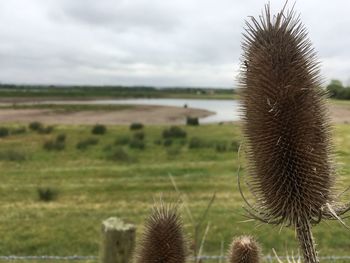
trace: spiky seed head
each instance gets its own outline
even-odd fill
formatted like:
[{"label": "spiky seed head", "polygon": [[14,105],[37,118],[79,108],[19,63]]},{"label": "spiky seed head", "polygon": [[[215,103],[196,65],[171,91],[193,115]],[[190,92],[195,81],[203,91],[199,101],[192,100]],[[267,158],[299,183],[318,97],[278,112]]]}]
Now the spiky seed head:
[{"label": "spiky seed head", "polygon": [[257,197],[257,204],[260,209],[258,215],[268,222],[275,222],[295,225],[300,218],[316,219],[320,214],[321,207],[332,200],[332,188],[334,180],[334,174],[331,159],[330,125],[327,110],[325,104],[325,92],[320,88],[321,83],[316,55],[307,36],[306,30],[293,10],[285,14],[284,10],[271,18],[270,8],[267,4],[263,15],[257,21],[254,17],[247,25],[242,46],[244,51],[241,72],[242,99],[244,119],[244,133],[246,138],[251,184],[253,191]]},{"label": "spiky seed head", "polygon": [[259,245],[255,239],[253,237],[249,236],[241,236],[233,240],[232,244],[230,246],[228,253],[228,257],[229,263],[258,263],[260,262],[261,254],[261,250]]},{"label": "spiky seed head", "polygon": [[146,221],[145,226],[145,230],[140,245],[137,257],[137,263],[184,263],[187,255],[186,242],[183,232],[182,225],[182,221],[177,211],[177,206],[171,205],[166,205],[162,204],[155,205],[150,216]]}]

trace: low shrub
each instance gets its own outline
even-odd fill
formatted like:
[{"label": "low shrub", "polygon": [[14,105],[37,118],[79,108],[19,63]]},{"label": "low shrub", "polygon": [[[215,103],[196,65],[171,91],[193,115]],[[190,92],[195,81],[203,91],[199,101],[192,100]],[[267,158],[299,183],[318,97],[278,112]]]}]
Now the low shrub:
[{"label": "low shrub", "polygon": [[135,140],[136,139],[138,140],[142,140],[146,137],[145,136],[144,132],[140,131],[136,132],[135,132],[133,136]]},{"label": "low shrub", "polygon": [[60,143],[65,142],[66,138],[66,135],[64,134],[59,134],[58,136],[57,134],[56,141],[57,142],[62,142]]},{"label": "low shrub", "polygon": [[196,137],[192,137],[189,142],[188,147],[188,148],[193,149],[199,148],[203,148],[208,146],[208,142],[207,144],[203,139]]},{"label": "low shrub", "polygon": [[128,136],[121,136],[117,138],[115,142],[115,145],[127,145],[130,141],[130,137]]},{"label": "low shrub", "polygon": [[114,148],[108,156],[108,159],[115,161],[124,162],[131,162],[136,160],[130,156],[122,147],[116,147],[118,148]]},{"label": "low shrub", "polygon": [[92,134],[98,135],[102,135],[106,133],[107,129],[105,125],[97,124],[93,126],[92,131],[91,129]]},{"label": "low shrub", "polygon": [[5,127],[0,127],[0,137],[7,137],[10,133],[9,129]]},{"label": "low shrub", "polygon": [[65,147],[65,142],[59,142],[55,140],[49,140],[45,142],[43,147],[45,150],[52,151],[60,151],[64,149]]},{"label": "low shrub", "polygon": [[196,117],[187,117],[186,120],[186,124],[190,126],[198,126],[199,124],[199,119]]},{"label": "low shrub", "polygon": [[40,201],[48,202],[57,199],[58,193],[58,191],[52,188],[48,187],[40,187],[36,189],[38,190],[37,191],[38,197]]},{"label": "low shrub", "polygon": [[132,123],[130,126],[130,130],[138,130],[143,129],[144,125],[141,123]]},{"label": "low shrub", "polygon": [[142,150],[145,148],[145,144],[143,140],[141,140],[133,138],[134,139],[130,140],[129,145],[130,148]]},{"label": "low shrub", "polygon": [[87,139],[79,141],[76,146],[76,148],[80,150],[84,150],[88,148],[90,146],[97,145],[99,141],[97,140],[99,139],[93,138],[87,138]]},{"label": "low shrub", "polygon": [[14,135],[17,135],[26,133],[27,130],[26,127],[20,127],[12,129],[10,133]]},{"label": "low shrub", "polygon": [[37,121],[33,121],[35,122],[31,122],[29,125],[29,129],[35,131],[37,131],[43,127],[42,123],[41,123]]},{"label": "low shrub", "polygon": [[12,161],[17,162],[26,160],[26,155],[24,153],[14,150],[7,150],[0,152],[0,160],[3,161]]},{"label": "low shrub", "polygon": [[172,126],[168,129],[163,130],[163,131],[162,135],[164,139],[169,138],[186,138],[187,134],[185,130],[184,130],[179,127],[175,126]]}]

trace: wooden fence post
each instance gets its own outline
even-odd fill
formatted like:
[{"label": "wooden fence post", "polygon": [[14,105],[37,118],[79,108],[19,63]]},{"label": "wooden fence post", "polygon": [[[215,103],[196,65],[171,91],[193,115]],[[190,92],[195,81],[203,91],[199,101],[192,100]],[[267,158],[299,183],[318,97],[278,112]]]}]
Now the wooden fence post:
[{"label": "wooden fence post", "polygon": [[125,224],[120,218],[112,217],[102,222],[102,239],[100,253],[101,259],[101,263],[126,263],[131,262],[132,254],[135,244],[136,227],[131,224]]}]

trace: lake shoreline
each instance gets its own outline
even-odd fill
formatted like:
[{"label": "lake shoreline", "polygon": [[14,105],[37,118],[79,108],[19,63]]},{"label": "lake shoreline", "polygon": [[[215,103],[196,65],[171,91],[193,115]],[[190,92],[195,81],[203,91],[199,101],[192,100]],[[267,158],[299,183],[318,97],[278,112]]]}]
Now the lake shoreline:
[{"label": "lake shoreline", "polygon": [[34,121],[38,121],[50,125],[60,124],[63,125],[93,125],[98,123],[108,125],[129,125],[134,122],[137,122],[149,125],[174,124],[185,124],[186,117],[204,118],[215,114],[216,113],[201,109],[166,106],[138,105],[134,105],[131,107],[126,107],[119,110],[85,110],[69,111],[53,109],[0,109],[0,123],[12,123],[27,124]]},{"label": "lake shoreline", "polygon": [[[239,104],[238,100],[223,100],[181,99],[168,98],[160,99],[156,98],[146,99],[112,99],[108,97],[95,99],[91,97],[80,100],[73,98],[69,99],[65,98],[60,100],[56,97],[51,99],[43,98],[0,98],[0,123],[28,123],[34,121],[39,121],[46,124],[87,125],[92,125],[97,123],[109,125],[128,125],[134,122],[140,122],[148,125],[177,124],[185,124],[187,117],[194,117],[199,118],[201,124],[208,123],[230,123],[240,121],[239,114]],[[345,103],[341,104],[330,100],[329,106],[331,119],[333,123],[350,123],[350,104]]]}]

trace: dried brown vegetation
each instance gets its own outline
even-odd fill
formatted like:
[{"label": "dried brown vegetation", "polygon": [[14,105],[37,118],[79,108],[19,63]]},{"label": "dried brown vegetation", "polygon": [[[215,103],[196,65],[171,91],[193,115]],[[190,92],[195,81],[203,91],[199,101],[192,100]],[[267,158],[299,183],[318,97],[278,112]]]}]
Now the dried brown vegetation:
[{"label": "dried brown vegetation", "polygon": [[316,53],[312,47],[305,28],[293,11],[285,13],[284,9],[275,16],[271,16],[269,6],[266,6],[264,14],[257,19],[253,18],[247,25],[243,45],[243,60],[241,76],[242,96],[244,119],[244,132],[247,143],[247,155],[249,162],[249,177],[252,190],[257,198],[255,206],[249,205],[247,210],[252,217],[270,224],[280,224],[295,227],[306,262],[318,262],[317,255],[311,231],[311,224],[317,223],[324,217],[329,218],[344,213],[347,208],[329,209],[332,205],[336,208],[333,188],[335,180],[335,172],[333,167],[332,156],[330,124],[327,109],[325,105],[325,93],[321,88],[321,81]]},{"label": "dried brown vegetation", "polygon": [[154,207],[152,213],[146,222],[145,231],[142,238],[137,256],[137,263],[183,263],[186,259],[187,251],[185,238],[183,232],[181,219],[177,212],[177,206],[167,206],[162,203],[159,205]]},{"label": "dried brown vegetation", "polygon": [[253,238],[249,236],[241,236],[235,239],[234,239],[229,249],[228,254],[228,262],[233,263],[259,263],[261,258],[261,250],[259,245],[254,238]]}]

